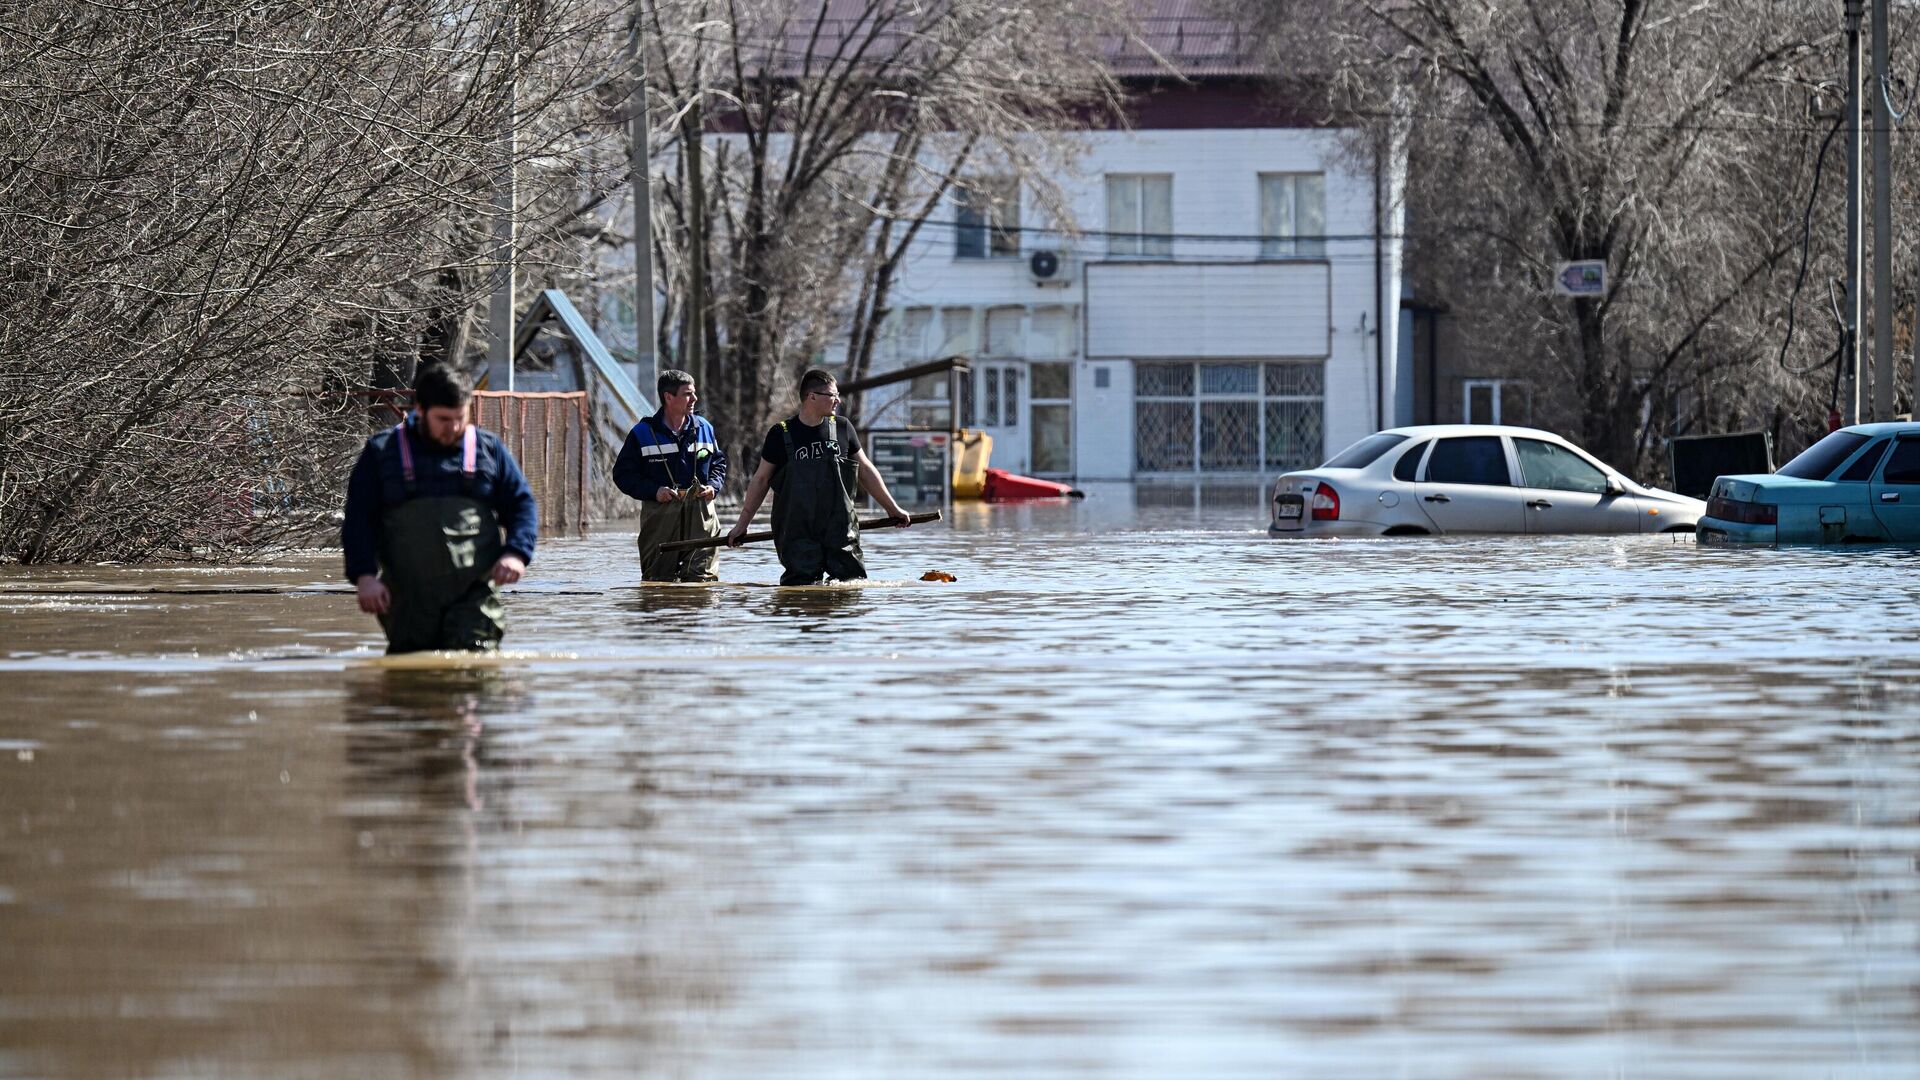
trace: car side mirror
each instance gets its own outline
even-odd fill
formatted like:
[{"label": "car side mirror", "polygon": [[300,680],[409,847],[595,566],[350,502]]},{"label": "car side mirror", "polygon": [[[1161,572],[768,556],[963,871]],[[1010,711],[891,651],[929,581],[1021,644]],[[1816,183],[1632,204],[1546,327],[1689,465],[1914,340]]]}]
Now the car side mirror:
[{"label": "car side mirror", "polygon": [[1609,474],[1605,479],[1605,493],[1610,496],[1617,496],[1625,494],[1626,489],[1619,478]]}]

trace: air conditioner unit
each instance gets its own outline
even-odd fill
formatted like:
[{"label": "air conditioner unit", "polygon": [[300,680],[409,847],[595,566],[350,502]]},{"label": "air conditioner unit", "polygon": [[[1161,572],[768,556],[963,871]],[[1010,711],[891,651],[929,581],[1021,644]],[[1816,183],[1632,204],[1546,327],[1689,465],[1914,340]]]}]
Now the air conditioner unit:
[{"label": "air conditioner unit", "polygon": [[1072,283],[1074,275],[1074,264],[1069,252],[1062,249],[1040,249],[1030,253],[1027,262],[1030,278],[1035,284],[1043,286],[1064,286]]}]

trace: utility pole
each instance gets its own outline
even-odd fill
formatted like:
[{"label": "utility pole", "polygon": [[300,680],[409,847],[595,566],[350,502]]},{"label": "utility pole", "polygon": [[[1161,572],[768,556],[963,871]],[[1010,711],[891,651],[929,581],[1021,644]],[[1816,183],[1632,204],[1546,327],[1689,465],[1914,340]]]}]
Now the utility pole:
[{"label": "utility pole", "polygon": [[511,3],[502,18],[506,65],[500,137],[501,161],[494,196],[494,287],[489,304],[489,371],[505,371],[506,391],[514,391],[515,294],[514,287],[517,194],[515,177],[517,104],[517,16]]},{"label": "utility pole", "polygon": [[646,98],[646,68],[642,34],[644,15],[642,0],[634,0],[633,25],[629,40],[632,86],[630,97],[630,159],[634,208],[635,293],[634,314],[636,338],[637,381],[645,394],[655,387],[658,374],[653,331],[653,293],[649,142],[649,127]]},{"label": "utility pole", "polygon": [[688,258],[687,329],[682,343],[683,369],[695,376],[698,385],[705,388],[710,382],[706,366],[705,346],[707,265],[703,144],[704,120],[700,97],[704,81],[696,74],[693,99],[683,117],[681,152],[686,175],[685,202],[689,237]]},{"label": "utility pole", "polygon": [[1863,0],[1844,0],[1847,59],[1847,89],[1844,109],[1847,134],[1847,238],[1845,306],[1842,315],[1843,326],[1841,368],[1852,381],[1847,411],[1843,418],[1844,423],[1860,423],[1863,402],[1861,333],[1863,253],[1861,211],[1863,180],[1861,126],[1861,81]]},{"label": "utility pole", "polygon": [[1894,414],[1892,255],[1894,240],[1891,221],[1890,136],[1891,122],[1888,89],[1888,0],[1871,0],[1872,111],[1873,223],[1873,271],[1874,385],[1872,421],[1889,421]]}]

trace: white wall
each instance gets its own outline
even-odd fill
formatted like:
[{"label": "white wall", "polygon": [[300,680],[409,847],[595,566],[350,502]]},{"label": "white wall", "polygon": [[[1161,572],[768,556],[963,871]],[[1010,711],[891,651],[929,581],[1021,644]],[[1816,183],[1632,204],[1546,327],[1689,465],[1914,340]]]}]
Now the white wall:
[{"label": "white wall", "polygon": [[[1123,480],[1132,478],[1134,461],[1134,434],[1132,416],[1133,388],[1133,364],[1126,360],[1083,360],[1077,366],[1073,415],[1076,477],[1085,480]],[[1107,387],[1099,386],[1102,371],[1106,375]]]},{"label": "white wall", "polygon": [[1091,358],[1324,358],[1330,354],[1330,265],[1320,262],[1232,263],[1103,262],[1089,267],[1086,277],[1086,354]]}]

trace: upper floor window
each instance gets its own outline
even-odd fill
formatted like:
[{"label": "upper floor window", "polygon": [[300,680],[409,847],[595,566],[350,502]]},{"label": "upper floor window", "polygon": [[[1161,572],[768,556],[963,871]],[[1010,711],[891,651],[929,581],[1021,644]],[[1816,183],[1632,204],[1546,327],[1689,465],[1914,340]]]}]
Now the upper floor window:
[{"label": "upper floor window", "polygon": [[1016,257],[1020,252],[1020,197],[1018,181],[1011,178],[977,178],[956,186],[954,194],[956,209],[955,254],[957,258]]},{"label": "upper floor window", "polygon": [[1109,174],[1106,178],[1108,255],[1114,257],[1170,258],[1172,254],[1172,176],[1163,174]]},{"label": "upper floor window", "polygon": [[1463,381],[1462,421],[1469,424],[1526,425],[1531,423],[1529,385],[1525,381],[1500,379],[1470,379]]},{"label": "upper floor window", "polygon": [[1323,257],[1325,252],[1325,176],[1319,173],[1263,173],[1259,175],[1261,254],[1262,258]]}]

